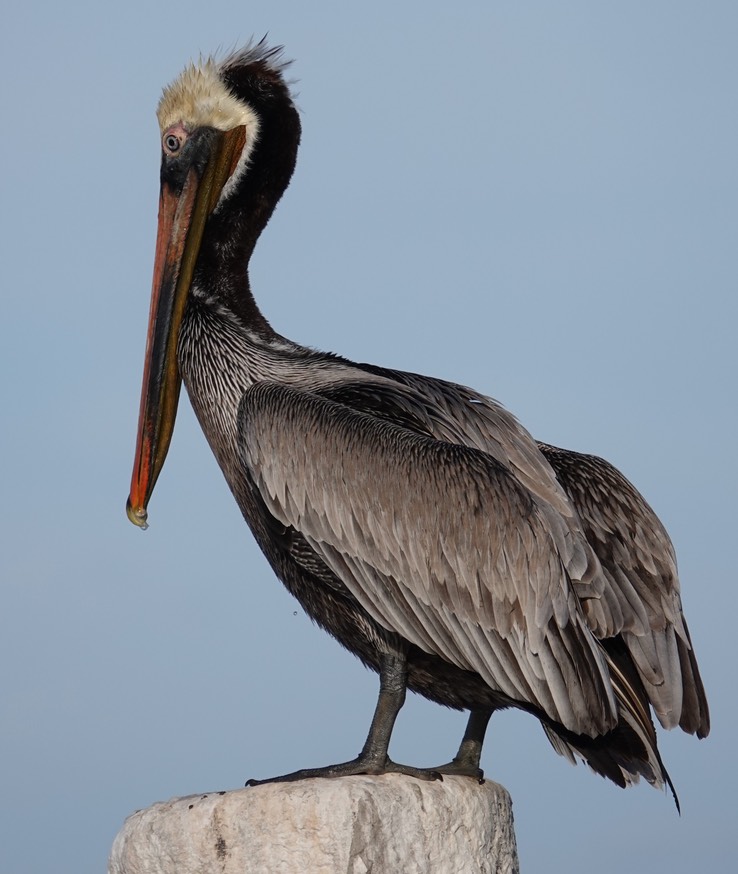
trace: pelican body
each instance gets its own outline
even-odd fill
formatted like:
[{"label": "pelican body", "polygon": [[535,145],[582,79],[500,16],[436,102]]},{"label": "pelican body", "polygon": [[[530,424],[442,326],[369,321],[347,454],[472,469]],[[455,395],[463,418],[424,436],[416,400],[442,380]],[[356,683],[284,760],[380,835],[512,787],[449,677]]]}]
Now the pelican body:
[{"label": "pelican body", "polygon": [[[248,264],[256,242],[293,174],[300,137],[300,121],[285,80],[280,53],[261,42],[226,57],[189,66],[164,92],[158,110],[162,152],[159,223],[137,445],[128,510],[129,519],[145,528],[149,500],[171,442],[181,382],[245,520],[276,574],[313,620],[381,676],[378,704],[364,748],[352,762],[308,769],[274,779],[395,771],[429,780],[452,772],[482,779],[479,762],[487,722],[495,710],[516,706],[539,718],[556,751],[572,760],[580,758],[622,787],[643,777],[656,786],[672,785],[658,752],[652,710],[661,724],[705,737],[709,730],[708,707],[682,609],[673,547],[657,516],[626,478],[604,460],[540,444],[499,403],[471,389],[438,379],[366,365],[305,348],[276,333],[258,309],[249,285]],[[408,689],[448,707],[471,711],[458,753],[445,765],[428,769],[395,763],[387,755],[391,731]]]}]

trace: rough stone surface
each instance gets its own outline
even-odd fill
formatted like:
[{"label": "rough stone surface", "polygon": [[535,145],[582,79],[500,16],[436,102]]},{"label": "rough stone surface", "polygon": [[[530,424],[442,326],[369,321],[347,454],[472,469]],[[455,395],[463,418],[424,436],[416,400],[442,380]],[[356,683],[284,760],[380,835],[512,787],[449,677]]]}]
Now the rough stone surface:
[{"label": "rough stone surface", "polygon": [[184,797],[158,803],[129,817],[113,843],[108,874],[317,874],[463,874],[515,874],[519,871],[510,797],[504,788],[490,781],[480,785],[466,778],[446,777],[443,782],[425,782],[399,775],[306,780],[290,784],[269,784],[241,790]]}]

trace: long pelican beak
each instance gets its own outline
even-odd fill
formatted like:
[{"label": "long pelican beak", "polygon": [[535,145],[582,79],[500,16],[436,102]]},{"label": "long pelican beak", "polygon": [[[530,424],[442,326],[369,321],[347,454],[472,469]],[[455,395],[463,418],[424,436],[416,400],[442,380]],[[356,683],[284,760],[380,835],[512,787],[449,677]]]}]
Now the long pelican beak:
[{"label": "long pelican beak", "polygon": [[152,292],[136,448],[130,493],[126,507],[129,520],[141,528],[147,528],[147,506],[168,451],[174,427],[181,384],[177,358],[177,348],[181,325],[207,218],[216,206],[226,181],[234,170],[244,143],[242,127],[225,132],[210,130],[207,140],[197,145],[208,149],[209,157],[206,162],[194,160],[184,176],[180,173],[172,176],[179,181],[170,181],[163,171],[162,176]]}]

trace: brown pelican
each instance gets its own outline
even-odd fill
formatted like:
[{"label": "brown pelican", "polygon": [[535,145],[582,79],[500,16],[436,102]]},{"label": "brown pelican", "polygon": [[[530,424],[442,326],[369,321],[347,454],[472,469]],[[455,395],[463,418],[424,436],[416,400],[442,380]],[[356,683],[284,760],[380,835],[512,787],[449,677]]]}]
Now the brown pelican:
[{"label": "brown pelican", "polygon": [[[166,457],[174,425],[181,380],[239,507],[276,574],[312,619],[380,675],[379,700],[364,748],[354,761],[296,772],[275,779],[396,771],[431,780],[449,772],[481,778],[480,753],[491,712],[513,706],[538,717],[556,751],[574,761],[577,756],[622,787],[643,777],[657,787],[671,782],[660,759],[651,710],[666,729],[678,726],[703,738],[709,731],[708,707],[681,606],[674,551],[665,530],[643,498],[619,472],[604,460],[537,443],[499,403],[469,388],[424,376],[354,362],[300,346],[275,332],[254,303],[247,268],[253,248],[293,174],[301,127],[285,78],[280,53],[260,42],[225,58],[192,64],[164,92],[158,108],[162,152],[159,221],[139,428],[128,514],[132,522],[145,528],[149,499]],[[422,769],[396,764],[388,757],[389,736],[408,689],[449,707],[471,711],[468,726],[455,759],[437,769]]]}]

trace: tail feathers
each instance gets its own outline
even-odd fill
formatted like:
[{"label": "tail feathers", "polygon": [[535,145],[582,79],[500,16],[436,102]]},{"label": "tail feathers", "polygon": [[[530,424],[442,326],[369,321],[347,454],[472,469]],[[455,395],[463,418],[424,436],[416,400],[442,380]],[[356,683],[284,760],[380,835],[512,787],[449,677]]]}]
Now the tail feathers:
[{"label": "tail feathers", "polygon": [[680,726],[685,732],[696,734],[698,738],[705,738],[710,732],[710,721],[709,710],[703,684],[694,654],[685,620],[684,624],[686,640],[678,639],[678,651],[682,675],[684,679],[684,700],[680,722]]},{"label": "tail feathers", "polygon": [[[610,671],[612,685],[618,704],[618,725],[611,731],[595,738],[570,733],[558,725],[544,724],[544,729],[554,749],[574,765],[579,757],[595,772],[624,788],[638,782],[641,777],[657,788],[670,787],[678,812],[680,807],[675,788],[659,754],[655,729],[650,713],[648,699],[642,684],[630,660],[612,656],[608,653],[606,657]],[[609,648],[605,642],[606,654]]]}]

